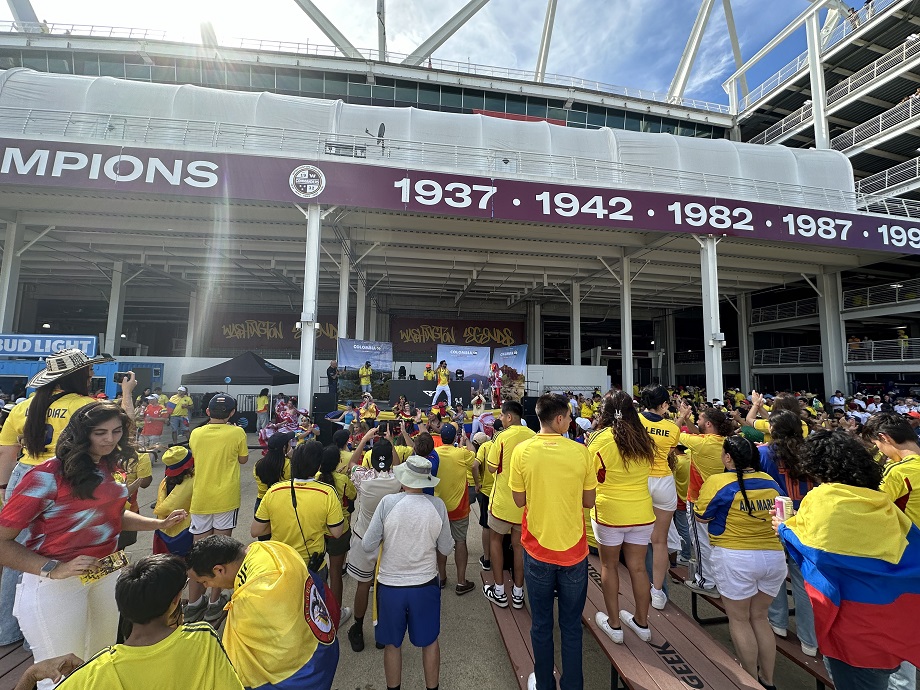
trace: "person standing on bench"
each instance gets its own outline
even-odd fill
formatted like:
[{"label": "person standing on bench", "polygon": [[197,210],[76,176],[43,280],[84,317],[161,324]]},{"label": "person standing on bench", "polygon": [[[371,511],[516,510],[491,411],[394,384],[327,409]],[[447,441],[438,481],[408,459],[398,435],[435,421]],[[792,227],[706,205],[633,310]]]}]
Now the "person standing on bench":
[{"label": "person standing on bench", "polygon": [[770,516],[776,497],[783,493],[774,479],[760,469],[760,456],[756,446],[743,436],[735,435],[724,439],[722,459],[725,472],[711,476],[701,487],[694,509],[698,523],[707,523],[712,549],[711,562],[728,619],[731,638],[745,670],[767,688],[772,688],[776,651],[775,638],[768,619],[769,607],[780,590],[784,589],[787,572],[784,549],[772,530]]},{"label": "person standing on bench", "polygon": [[516,505],[524,509],[521,538],[524,554],[524,574],[527,585],[532,620],[531,633],[535,672],[528,678],[528,690],[549,690],[557,688],[554,677],[553,602],[558,595],[561,645],[561,690],[583,690],[581,615],[587,598],[587,562],[588,550],[582,509],[595,506],[597,480],[591,455],[586,447],[563,437],[570,425],[571,414],[567,399],[560,395],[548,394],[537,399],[536,410],[541,427],[540,434],[517,446],[511,456],[509,485]]},{"label": "person standing on bench", "polygon": [[[656,519],[649,487],[649,476],[656,454],[655,445],[634,407],[631,396],[621,391],[606,400],[602,408],[599,427],[603,429],[593,436],[588,447],[593,459],[598,483],[596,504],[592,512],[592,528],[600,550],[602,586],[607,613],[599,612],[594,616],[598,626],[617,644],[623,644],[624,638],[620,620],[644,641],[649,642],[652,636],[648,624],[648,614],[651,598],[645,564],[646,555]],[[619,609],[619,579],[618,572],[621,547],[629,570],[636,607],[635,614]],[[612,615],[614,624],[609,623]]]},{"label": "person standing on bench", "polygon": [[495,475],[489,503],[488,524],[491,536],[490,561],[494,585],[484,585],[483,592],[487,599],[501,608],[505,608],[509,605],[504,585],[504,556],[503,539],[505,534],[510,534],[513,556],[513,579],[512,606],[520,610],[524,605],[524,570],[521,537],[523,510],[516,505],[509,484],[511,455],[517,445],[534,437],[534,432],[521,424],[523,408],[519,402],[507,401],[502,404],[500,420],[503,430],[493,443],[487,462],[487,470]]}]

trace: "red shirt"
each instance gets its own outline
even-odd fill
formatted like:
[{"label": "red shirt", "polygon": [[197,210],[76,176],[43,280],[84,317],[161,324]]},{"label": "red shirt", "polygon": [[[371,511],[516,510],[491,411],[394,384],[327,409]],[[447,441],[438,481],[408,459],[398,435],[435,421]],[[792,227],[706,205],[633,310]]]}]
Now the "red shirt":
[{"label": "red shirt", "polygon": [[24,546],[49,559],[68,561],[79,555],[87,555],[101,558],[115,552],[128,493],[125,485],[116,482],[109,472],[101,472],[104,481],[94,490],[92,499],[78,499],[61,476],[61,462],[55,457],[30,470],[15,488],[13,494],[0,513],[0,526],[18,530],[29,528],[29,536]]},{"label": "red shirt", "polygon": [[[148,436],[157,436],[162,435],[165,421],[168,416],[168,411],[163,407],[158,404],[154,403],[146,406],[144,413],[145,419],[142,434]],[[154,421],[147,420],[151,417],[156,418]]]}]

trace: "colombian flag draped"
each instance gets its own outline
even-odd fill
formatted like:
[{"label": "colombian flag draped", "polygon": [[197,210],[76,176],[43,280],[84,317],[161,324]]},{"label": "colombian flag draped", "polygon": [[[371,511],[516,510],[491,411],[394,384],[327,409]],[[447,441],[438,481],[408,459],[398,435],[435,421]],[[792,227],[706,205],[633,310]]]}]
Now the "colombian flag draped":
[{"label": "colombian flag draped", "polygon": [[841,484],[830,483],[815,487],[802,501],[799,513],[779,527],[779,536],[803,572],[807,592],[813,605],[819,648],[823,654],[861,668],[895,668],[904,660],[920,665],[920,646],[916,640],[917,622],[920,618],[920,531],[882,492]]}]

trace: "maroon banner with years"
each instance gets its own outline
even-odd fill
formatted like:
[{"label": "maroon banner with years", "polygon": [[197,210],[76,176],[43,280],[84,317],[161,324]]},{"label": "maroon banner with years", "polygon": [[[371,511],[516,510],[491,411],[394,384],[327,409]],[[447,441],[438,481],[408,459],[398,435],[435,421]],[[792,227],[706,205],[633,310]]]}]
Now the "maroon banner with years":
[{"label": "maroon banner with years", "polygon": [[525,324],[520,322],[454,319],[422,318],[399,316],[392,316],[391,321],[391,339],[396,354],[403,352],[429,352],[433,358],[438,345],[469,345],[486,346],[494,348],[521,344],[525,337]]}]

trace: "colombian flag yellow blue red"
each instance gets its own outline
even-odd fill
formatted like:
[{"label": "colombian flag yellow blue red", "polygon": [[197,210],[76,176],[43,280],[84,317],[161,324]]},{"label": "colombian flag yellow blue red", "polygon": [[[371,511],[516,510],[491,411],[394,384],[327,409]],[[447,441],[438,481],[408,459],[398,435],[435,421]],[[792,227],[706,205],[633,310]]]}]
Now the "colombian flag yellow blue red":
[{"label": "colombian flag yellow blue red", "polygon": [[779,528],[779,536],[802,571],[807,591],[815,612],[815,626],[820,650],[823,654],[861,668],[895,668],[903,661],[920,664],[920,646],[916,640],[917,622],[920,618],[920,530],[880,491],[834,483],[819,485],[804,497],[798,513]]}]

